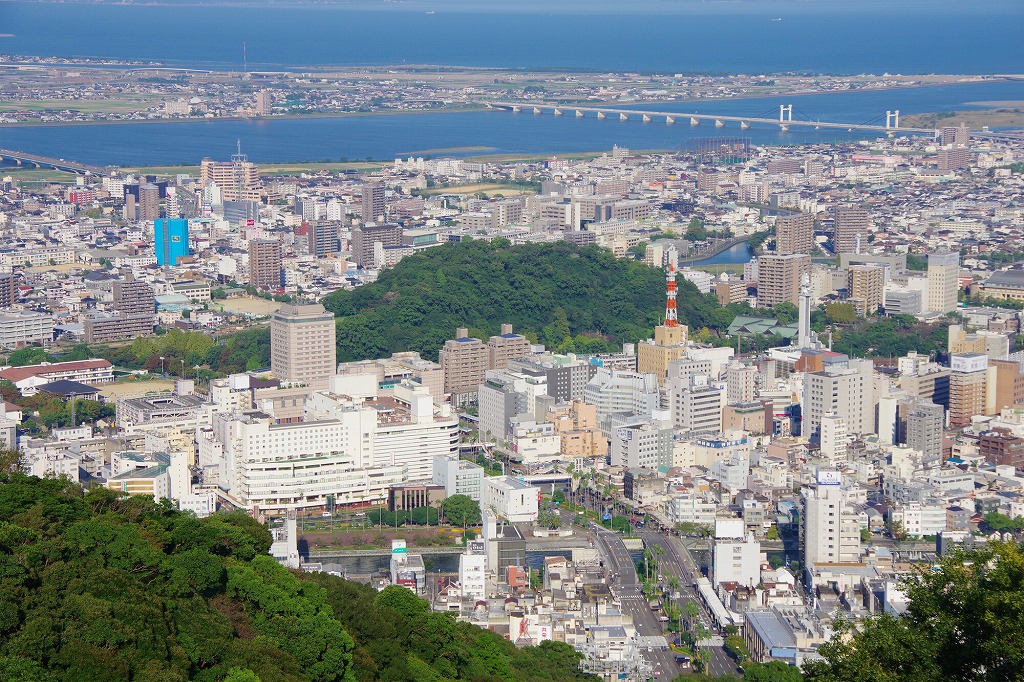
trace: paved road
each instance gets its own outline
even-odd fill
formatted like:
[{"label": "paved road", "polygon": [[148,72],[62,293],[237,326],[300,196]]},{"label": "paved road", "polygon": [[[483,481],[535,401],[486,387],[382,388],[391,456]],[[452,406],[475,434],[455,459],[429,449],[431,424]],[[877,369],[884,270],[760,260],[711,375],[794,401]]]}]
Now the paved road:
[{"label": "paved road", "polygon": [[[711,615],[693,588],[694,583],[702,576],[698,566],[681,541],[677,538],[649,530],[637,530],[647,547],[656,545],[661,547],[664,552],[661,562],[661,568],[667,579],[669,575],[677,577],[681,585],[682,600],[692,600],[700,606],[702,619],[706,625],[713,625],[713,621]],[[721,647],[711,647],[712,656],[709,662],[710,672],[716,676],[740,671],[733,658]]]},{"label": "paved road", "polygon": [[[632,559],[619,534],[602,529],[597,531],[600,547],[605,558],[606,564],[616,576],[612,584],[612,592],[620,601],[620,610],[631,618],[640,636],[664,636],[664,629],[658,621],[641,589]],[[663,651],[657,648],[642,651],[645,659],[650,663],[656,679],[671,680],[681,672],[671,651]]]}]

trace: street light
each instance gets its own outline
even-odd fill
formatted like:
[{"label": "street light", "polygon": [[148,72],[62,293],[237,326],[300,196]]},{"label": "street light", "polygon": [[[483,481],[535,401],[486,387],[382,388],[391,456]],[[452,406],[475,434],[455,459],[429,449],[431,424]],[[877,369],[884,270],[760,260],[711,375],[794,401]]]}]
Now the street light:
[{"label": "street light", "polygon": [[165,375],[164,368],[164,364],[165,358],[164,356],[160,356],[161,366],[161,375],[163,376]]}]

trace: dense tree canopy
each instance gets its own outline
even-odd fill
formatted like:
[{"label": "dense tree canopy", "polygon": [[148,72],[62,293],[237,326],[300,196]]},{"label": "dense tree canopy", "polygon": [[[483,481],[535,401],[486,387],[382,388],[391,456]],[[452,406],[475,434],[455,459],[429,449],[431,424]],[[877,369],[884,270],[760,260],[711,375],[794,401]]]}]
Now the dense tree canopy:
[{"label": "dense tree canopy", "polygon": [[[501,323],[511,323],[516,330],[556,350],[583,352],[600,352],[651,336],[653,326],[660,322],[664,312],[665,290],[664,271],[634,261],[616,258],[609,250],[597,246],[577,247],[564,242],[515,246],[481,241],[466,241],[429,249],[402,260],[395,268],[384,271],[377,282],[349,291],[339,291],[325,298],[323,304],[338,315],[338,361],[378,357],[395,351],[414,350],[432,358],[458,327],[469,327],[470,334],[483,338],[498,333]],[[716,305],[713,297],[700,294],[689,282],[679,279],[679,320],[695,328],[714,326],[711,314]]]},{"label": "dense tree canopy", "polygon": [[244,514],[223,514],[201,520],[145,498],[123,498],[101,488],[86,492],[70,482],[0,472],[0,682],[184,681],[223,682],[347,682],[443,680],[517,681],[538,680],[592,680],[578,671],[579,655],[569,646],[555,642],[521,650],[494,633],[457,621],[448,613],[431,613],[426,603],[400,587],[381,592],[323,574],[307,575],[288,571],[266,554],[271,538],[266,529]]},{"label": "dense tree canopy", "polygon": [[819,649],[826,661],[807,665],[804,678],[818,682],[920,682],[1021,680],[1024,669],[1024,552],[1016,543],[994,543],[989,548],[969,553],[959,553],[945,558],[933,570],[922,570],[904,583],[910,606],[902,617],[883,615],[873,618],[847,637],[838,636]]}]

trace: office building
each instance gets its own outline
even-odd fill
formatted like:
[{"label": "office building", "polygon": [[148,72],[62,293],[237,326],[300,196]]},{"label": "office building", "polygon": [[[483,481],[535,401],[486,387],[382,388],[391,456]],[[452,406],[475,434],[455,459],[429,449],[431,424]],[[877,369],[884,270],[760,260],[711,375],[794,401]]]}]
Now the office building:
[{"label": "office building", "polygon": [[481,501],[483,481],[485,477],[483,468],[475,462],[439,455],[434,457],[432,483],[445,487],[446,497],[450,497],[454,495],[465,495],[478,502]]},{"label": "office building", "polygon": [[510,523],[530,523],[536,520],[538,513],[539,490],[538,489],[511,476],[485,477],[483,484],[481,507],[485,507]]},{"label": "office building", "polygon": [[927,296],[926,309],[938,313],[947,313],[955,310],[958,304],[959,282],[959,254],[955,252],[948,253],[929,253],[927,257]]},{"label": "office building", "polygon": [[948,126],[941,129],[940,144],[943,146],[963,146],[969,143],[969,132],[965,125],[957,127]]},{"label": "office building", "polygon": [[726,389],[719,384],[710,383],[706,374],[684,372],[669,377],[667,385],[670,412],[673,425],[679,429],[695,433],[716,433],[722,430],[723,409],[726,403]]},{"label": "office building", "polygon": [[522,335],[513,333],[511,324],[501,324],[501,333],[490,337],[487,344],[488,350],[488,369],[500,369],[506,367],[511,360],[530,355],[531,345],[528,339]]},{"label": "office building", "polygon": [[652,374],[617,371],[613,369],[600,368],[584,389],[584,401],[595,406],[597,419],[603,423],[607,417],[614,415],[625,417],[637,417],[641,420],[650,420],[660,404],[660,394],[656,377]]},{"label": "office building", "polygon": [[870,214],[867,210],[855,207],[840,207],[835,209],[833,245],[835,254],[850,253],[858,253],[867,247],[871,221]]},{"label": "office building", "polygon": [[336,371],[336,333],[335,316],[319,304],[283,304],[271,317],[270,329],[271,335],[271,373],[284,382],[313,384],[326,382]]},{"label": "office building", "polygon": [[319,258],[337,255],[339,251],[338,222],[313,222],[308,225],[307,237],[309,253]]},{"label": "office building", "polygon": [[873,363],[869,360],[852,360],[841,354],[831,354],[823,358],[826,362],[824,370],[806,373],[804,377],[804,393],[802,397],[802,410],[803,425],[801,433],[806,438],[820,442],[822,420],[827,413],[835,415],[843,420],[850,435],[870,434],[874,432],[875,424],[873,388]]},{"label": "office building", "polygon": [[848,280],[849,302],[853,303],[858,315],[864,317],[877,314],[883,303],[884,283],[884,268],[871,265],[854,265],[849,267],[848,274]]},{"label": "office building", "polygon": [[439,360],[444,374],[445,392],[449,394],[452,404],[461,405],[475,401],[479,386],[483,383],[489,362],[489,349],[480,339],[469,338],[467,328],[458,328],[456,332],[456,338],[446,341],[443,348],[439,350]]},{"label": "office building", "polygon": [[660,385],[664,385],[668,375],[669,363],[675,360],[685,357],[688,338],[688,327],[684,325],[676,325],[672,326],[663,324],[655,326],[654,333],[654,338],[640,341],[637,347],[637,370],[643,374],[652,374],[656,376]]},{"label": "office building", "polygon": [[770,307],[783,302],[787,302],[798,305],[801,283],[805,274],[809,277],[811,270],[811,257],[805,254],[793,254],[783,255],[768,254],[758,257],[757,307]]},{"label": "office building", "polygon": [[726,583],[732,583],[749,588],[760,584],[761,554],[760,542],[751,535],[746,534],[744,520],[739,518],[716,518],[714,526],[714,541],[712,545],[712,579],[716,586]]},{"label": "office building", "polygon": [[858,561],[860,548],[860,525],[858,513],[845,502],[842,487],[842,476],[838,471],[820,469],[817,474],[815,486],[802,489],[801,537],[803,542],[803,567],[811,571],[815,565],[825,564],[854,563]]},{"label": "office building", "polygon": [[156,185],[151,183],[147,183],[139,186],[138,219],[142,221],[156,221],[160,216],[160,188]]},{"label": "office building", "polygon": [[375,245],[380,244],[383,248],[402,245],[403,227],[396,225],[375,225],[365,226],[353,228],[350,249],[352,258],[360,268],[369,269],[375,269],[381,265],[376,262],[375,251]]},{"label": "office building", "polygon": [[1024,353],[1017,352],[1002,358],[989,360],[989,365],[995,368],[995,409],[999,410],[1024,404]]},{"label": "office building", "polygon": [[582,400],[584,387],[597,370],[597,366],[580,358],[550,353],[546,353],[519,357],[509,361],[508,368],[519,372],[545,375],[549,394],[561,402],[568,402]]},{"label": "office building", "polygon": [[[953,354],[950,359],[949,408],[949,424],[952,429],[970,425],[972,417],[988,414],[988,387],[990,370],[988,356],[981,353]],[[996,368],[992,367],[991,373],[995,378]]]},{"label": "office building", "polygon": [[814,246],[814,219],[812,215],[803,212],[780,216],[775,220],[776,240],[775,253],[779,255],[800,254],[810,254]]},{"label": "office building", "polygon": [[189,224],[187,219],[173,218],[166,218],[154,220],[154,247],[157,264],[162,267],[179,265],[180,259],[190,256],[189,241]]},{"label": "office building", "polygon": [[365,184],[362,190],[362,210],[361,217],[364,224],[379,222],[383,222],[386,210],[385,197],[385,188],[383,184],[379,182]]},{"label": "office building", "polygon": [[249,283],[258,289],[269,290],[278,290],[282,284],[281,255],[281,246],[278,241],[269,239],[254,239],[249,242],[248,249],[249,275]]}]

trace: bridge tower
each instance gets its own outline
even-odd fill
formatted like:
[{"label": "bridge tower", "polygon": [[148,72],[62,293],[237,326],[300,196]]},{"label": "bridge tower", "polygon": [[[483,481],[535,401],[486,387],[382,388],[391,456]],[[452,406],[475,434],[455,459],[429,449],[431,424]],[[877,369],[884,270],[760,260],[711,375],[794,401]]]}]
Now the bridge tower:
[{"label": "bridge tower", "polygon": [[886,122],[885,127],[887,130],[898,129],[899,127],[900,110],[890,111],[886,110]]},{"label": "bridge tower", "polygon": [[787,105],[780,105],[779,122],[782,123],[787,123],[792,122],[793,118],[793,104]]}]

